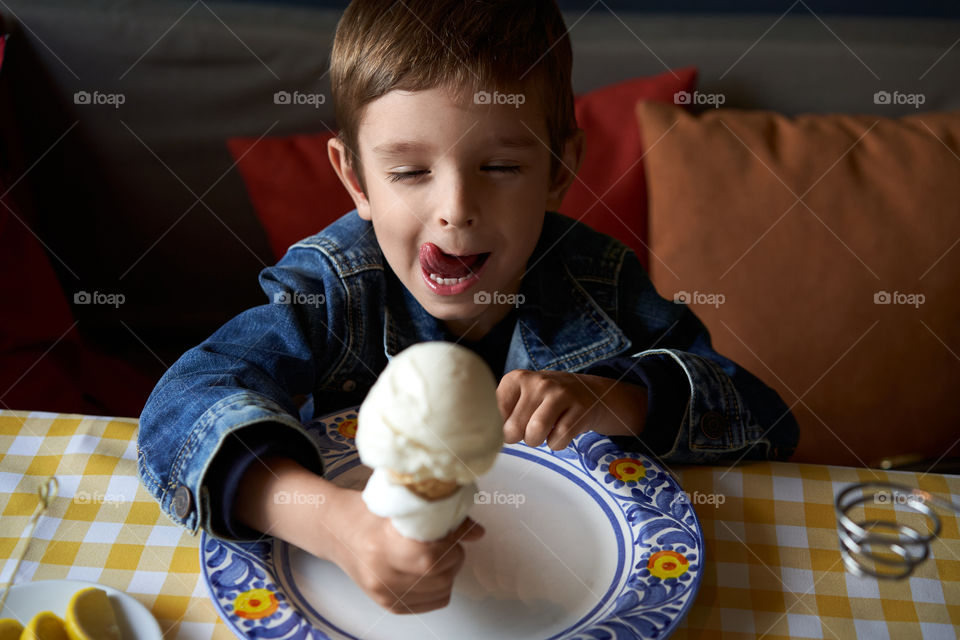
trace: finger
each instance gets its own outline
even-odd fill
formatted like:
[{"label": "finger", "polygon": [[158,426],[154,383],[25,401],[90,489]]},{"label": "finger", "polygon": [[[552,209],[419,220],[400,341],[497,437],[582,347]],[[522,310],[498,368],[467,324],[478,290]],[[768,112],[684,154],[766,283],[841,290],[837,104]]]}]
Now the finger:
[{"label": "finger", "polygon": [[437,596],[450,590],[457,575],[464,566],[465,558],[462,554],[457,557],[457,561],[440,573],[421,576],[410,583],[407,589],[397,593],[405,601],[426,599],[430,595]]},{"label": "finger", "polygon": [[[465,541],[470,541],[478,539],[484,535],[485,531],[481,525],[469,517],[453,531],[443,538],[429,544],[425,558],[417,561],[421,564],[413,564],[417,568],[410,573],[419,573],[423,575],[435,575],[447,571],[454,566],[462,565],[465,555],[465,551],[459,543]],[[422,571],[417,570],[427,567]]]},{"label": "finger", "polygon": [[452,590],[454,581],[463,564],[461,556],[461,561],[449,569],[437,575],[415,577],[416,579],[396,584],[397,590],[391,593],[387,600],[392,600],[411,607],[448,598]]},{"label": "finger", "polygon": [[552,450],[557,451],[567,447],[574,437],[580,433],[583,429],[583,412],[570,407],[559,417],[553,430],[547,440],[548,444]]},{"label": "finger", "polygon": [[445,595],[437,597],[435,596],[423,602],[418,602],[410,603],[405,600],[384,608],[393,613],[403,615],[424,613],[446,607],[450,601],[450,594],[448,591]]},{"label": "finger", "polygon": [[522,385],[520,398],[516,404],[510,416],[504,424],[504,437],[507,442],[517,442],[523,440],[530,445],[527,432],[530,419],[539,407],[541,398],[535,389],[533,381],[529,379]]},{"label": "finger", "polygon": [[521,396],[520,374],[514,372],[510,372],[501,379],[496,392],[498,407],[504,420],[504,437],[506,442],[511,443],[515,443],[522,439],[522,432],[516,433],[509,419],[513,413]]},{"label": "finger", "polygon": [[448,557],[451,552],[449,548],[443,548],[435,546],[431,543],[417,543],[416,546],[412,546],[398,553],[391,562],[392,568],[411,583],[418,581],[426,575],[442,572],[449,567],[452,562],[456,561],[456,556]]},{"label": "finger", "polygon": [[506,419],[510,414],[520,396],[522,370],[515,370],[509,372],[502,377],[497,387],[496,392],[498,407],[503,418]]},{"label": "finger", "polygon": [[542,398],[541,402],[529,420],[525,429],[524,442],[528,445],[534,447],[540,446],[548,437],[555,427],[559,418],[569,406],[564,402],[562,394],[548,394]]},{"label": "finger", "polygon": [[435,575],[447,570],[461,559],[464,554],[463,548],[453,538],[449,537],[433,542],[415,542],[400,552],[392,563],[393,568],[397,571],[410,576],[415,580],[427,575]]},{"label": "finger", "polygon": [[441,574],[461,565],[465,558],[465,551],[460,544],[455,543],[445,549],[441,547],[436,550],[427,556],[430,564],[422,574],[434,576]]},{"label": "finger", "polygon": [[479,523],[471,518],[467,518],[451,533],[447,537],[455,540],[458,542],[478,540],[485,534],[485,528]]}]

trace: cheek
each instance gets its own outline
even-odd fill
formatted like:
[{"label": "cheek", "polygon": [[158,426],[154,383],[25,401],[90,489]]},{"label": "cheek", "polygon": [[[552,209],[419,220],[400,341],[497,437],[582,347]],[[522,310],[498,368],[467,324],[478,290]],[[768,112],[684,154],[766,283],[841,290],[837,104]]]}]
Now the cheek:
[{"label": "cheek", "polygon": [[401,205],[392,207],[386,210],[379,207],[373,209],[372,220],[377,239],[384,254],[391,265],[396,269],[415,263],[419,264],[419,259],[418,235],[421,225],[407,207]]}]

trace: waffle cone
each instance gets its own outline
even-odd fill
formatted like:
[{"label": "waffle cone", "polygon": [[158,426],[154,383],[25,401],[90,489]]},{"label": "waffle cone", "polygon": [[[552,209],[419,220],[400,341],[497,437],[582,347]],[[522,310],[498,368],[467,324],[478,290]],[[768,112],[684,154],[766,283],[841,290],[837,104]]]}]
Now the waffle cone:
[{"label": "waffle cone", "polygon": [[434,501],[443,499],[455,493],[461,486],[454,481],[432,478],[416,481],[408,474],[402,474],[391,471],[391,476],[396,483],[406,487],[409,491],[422,498],[429,501]]}]

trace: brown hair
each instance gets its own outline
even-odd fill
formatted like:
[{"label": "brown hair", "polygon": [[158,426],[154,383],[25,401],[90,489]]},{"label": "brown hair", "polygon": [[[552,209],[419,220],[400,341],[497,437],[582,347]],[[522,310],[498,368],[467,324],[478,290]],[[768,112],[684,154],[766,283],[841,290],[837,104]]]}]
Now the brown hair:
[{"label": "brown hair", "polygon": [[543,107],[552,152],[551,175],[558,173],[564,143],[577,129],[571,81],[572,51],[564,20],[554,0],[353,0],[339,21],[332,50],[330,74],[332,94],[339,135],[362,187],[366,191],[357,146],[358,123],[364,106],[392,90],[416,91],[444,87],[457,91],[494,91],[533,94]]}]

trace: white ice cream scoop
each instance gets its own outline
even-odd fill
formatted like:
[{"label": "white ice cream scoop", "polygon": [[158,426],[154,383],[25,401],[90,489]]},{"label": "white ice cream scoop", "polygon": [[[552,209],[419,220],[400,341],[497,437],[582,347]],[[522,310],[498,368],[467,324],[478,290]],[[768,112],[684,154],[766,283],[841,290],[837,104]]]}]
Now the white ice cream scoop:
[{"label": "white ice cream scoop", "polygon": [[[467,348],[449,342],[425,342],[410,347],[392,358],[363,402],[359,411],[356,444],[362,463],[378,471],[377,480],[369,485],[362,495],[370,510],[382,516],[405,520],[398,528],[404,535],[422,540],[440,537],[463,522],[475,488],[474,480],[491,468],[503,444],[503,419],[497,406],[495,378],[482,358]],[[411,500],[399,501],[396,487],[410,492]]]},{"label": "white ice cream scoop", "polygon": [[362,463],[373,468],[384,467],[415,480],[434,478],[467,484],[490,469],[503,444],[503,420],[497,405],[495,380],[487,364],[470,349],[448,342],[424,342],[412,346],[393,357],[369,392],[359,410],[356,443]]}]

